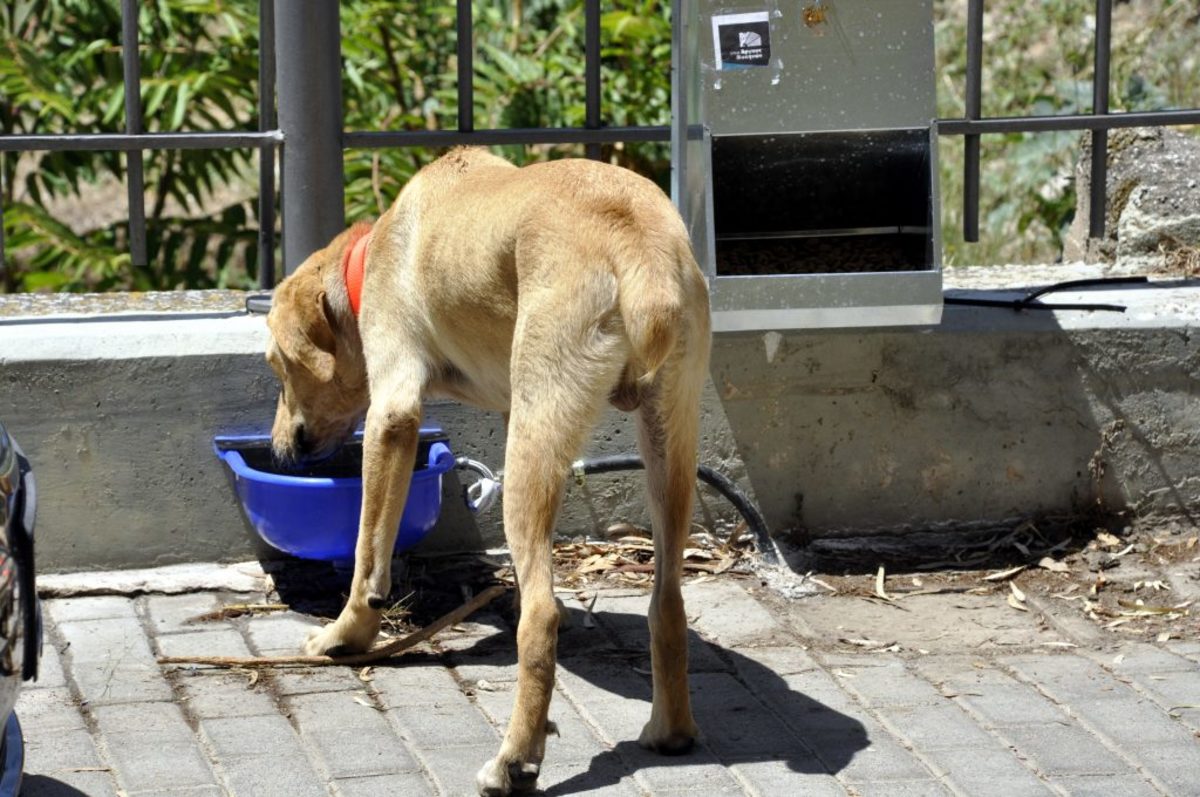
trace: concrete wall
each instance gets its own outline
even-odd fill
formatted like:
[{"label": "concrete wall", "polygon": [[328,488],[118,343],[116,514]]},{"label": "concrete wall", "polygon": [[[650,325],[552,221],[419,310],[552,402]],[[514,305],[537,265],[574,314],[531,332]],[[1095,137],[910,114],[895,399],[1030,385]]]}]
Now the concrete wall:
[{"label": "concrete wall", "polygon": [[[711,386],[704,398],[702,458],[750,488],[777,534],[801,527],[812,534],[923,529],[1075,509],[1102,497],[1112,507],[1129,507],[1145,517],[1188,514],[1200,507],[1200,361],[1192,331],[1200,314],[1197,287],[1183,285],[1110,294],[1062,295],[1060,301],[1123,301],[1130,313],[1030,313],[949,307],[937,328],[784,332],[721,337],[714,342]],[[245,557],[255,552],[221,466],[210,449],[213,434],[269,429],[276,386],[261,357],[266,334],[261,316],[0,322],[0,416],[32,458],[39,485],[38,552],[45,569],[82,569]],[[601,530],[619,517],[645,523],[639,476],[597,476],[570,489],[559,531],[570,534]],[[457,450],[499,467],[503,460],[503,428],[499,416],[445,403],[427,410],[451,432]],[[473,549],[502,544],[498,512],[477,520],[460,507],[457,479],[449,479],[443,519],[430,546]],[[634,449],[633,426],[615,410],[601,422],[591,452],[607,453]],[[705,499],[699,519],[709,523],[726,511],[719,500]]]}]

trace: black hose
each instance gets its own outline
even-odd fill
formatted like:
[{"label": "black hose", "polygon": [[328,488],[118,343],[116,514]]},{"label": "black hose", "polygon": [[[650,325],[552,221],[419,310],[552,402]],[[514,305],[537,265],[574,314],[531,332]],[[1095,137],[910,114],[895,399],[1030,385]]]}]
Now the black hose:
[{"label": "black hose", "polygon": [[1124,284],[1145,284],[1149,280],[1144,276],[1132,277],[1107,277],[1060,282],[1028,293],[1020,299],[1010,300],[988,299],[969,297],[944,297],[944,304],[955,305],[1005,308],[1018,312],[1029,310],[1055,311],[1061,310],[1125,312],[1127,308],[1122,305],[1100,304],[1080,304],[1044,303],[1037,301],[1042,296],[1058,291],[1091,287],[1105,287]]},{"label": "black hose", "polygon": [[[769,534],[765,521],[758,509],[746,494],[728,477],[706,465],[700,464],[697,470],[698,478],[713,488],[728,500],[741,515],[754,534],[760,555],[767,564],[776,566],[779,562],[775,546]],[[577,475],[585,475],[644,469],[644,463],[638,454],[622,454],[581,460],[574,465],[573,472]]]}]

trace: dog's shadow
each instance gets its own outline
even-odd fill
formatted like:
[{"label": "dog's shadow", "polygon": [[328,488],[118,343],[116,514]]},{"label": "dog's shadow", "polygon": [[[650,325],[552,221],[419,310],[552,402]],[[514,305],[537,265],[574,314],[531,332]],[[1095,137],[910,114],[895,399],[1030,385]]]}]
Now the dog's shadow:
[{"label": "dog's shadow", "polygon": [[[582,610],[571,609],[573,623],[559,633],[558,679],[609,736],[625,737],[612,748],[592,757],[588,769],[545,789],[546,795],[567,795],[613,785],[631,771],[661,767],[692,766],[713,763],[724,765],[780,762],[793,772],[828,776],[840,771],[871,742],[863,724],[791,686],[789,680],[804,680],[807,658],[797,651],[794,661],[779,668],[786,676],[742,653],[710,643],[689,628],[689,667],[693,711],[702,735],[696,749],[683,756],[662,756],[641,749],[635,741],[641,726],[649,717],[651,696],[648,634],[645,615],[614,612],[597,613],[603,627],[584,628]],[[469,674],[471,665],[512,666],[516,661],[514,633],[508,627],[448,655],[450,664]],[[547,764],[555,764],[554,739],[547,748]],[[551,708],[551,718],[562,711]],[[819,677],[808,682],[819,685]]]}]

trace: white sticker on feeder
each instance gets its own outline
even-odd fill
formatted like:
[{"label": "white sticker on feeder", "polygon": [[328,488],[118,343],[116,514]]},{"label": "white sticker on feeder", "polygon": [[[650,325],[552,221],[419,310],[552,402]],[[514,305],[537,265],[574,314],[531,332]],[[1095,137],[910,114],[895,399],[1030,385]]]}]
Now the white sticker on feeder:
[{"label": "white sticker on feeder", "polygon": [[767,66],[771,64],[770,29],[769,15],[767,11],[717,15],[712,16],[712,26],[714,49],[714,59],[717,69],[725,70]]}]

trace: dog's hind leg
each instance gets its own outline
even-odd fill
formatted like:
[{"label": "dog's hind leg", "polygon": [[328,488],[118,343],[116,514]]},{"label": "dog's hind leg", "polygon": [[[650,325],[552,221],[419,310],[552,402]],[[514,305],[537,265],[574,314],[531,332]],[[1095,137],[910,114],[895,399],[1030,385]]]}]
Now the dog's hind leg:
[{"label": "dog's hind leg", "polygon": [[513,713],[497,756],[482,767],[475,778],[480,795],[497,797],[534,789],[544,753],[549,707],[553,692],[560,611],[553,592],[552,546],[554,526],[570,465],[577,456],[619,374],[626,355],[626,344],[619,332],[597,330],[592,320],[600,315],[595,309],[581,307],[587,299],[561,296],[518,326],[512,361],[512,401],[505,462],[504,526],[520,591],[520,614],[517,631],[518,676]]},{"label": "dog's hind leg", "polygon": [[359,531],[356,545],[354,574],[348,602],[335,622],[313,633],[304,647],[309,655],[348,653],[366,650],[378,633],[386,598],[391,588],[391,564],[400,518],[405,505],[418,445],[421,413],[419,382],[404,380],[392,391],[381,391],[385,399],[373,402],[368,412],[364,433],[363,456],[363,497]]},{"label": "dog's hind leg", "polygon": [[707,370],[676,355],[664,365],[638,410],[639,448],[644,461],[655,548],[655,577],[648,617],[651,640],[653,695],[651,717],[638,739],[642,746],[664,754],[681,754],[691,750],[698,732],[690,708],[687,668],[688,636],[681,586],[683,554],[689,535],[697,466],[697,444],[700,389]]}]

